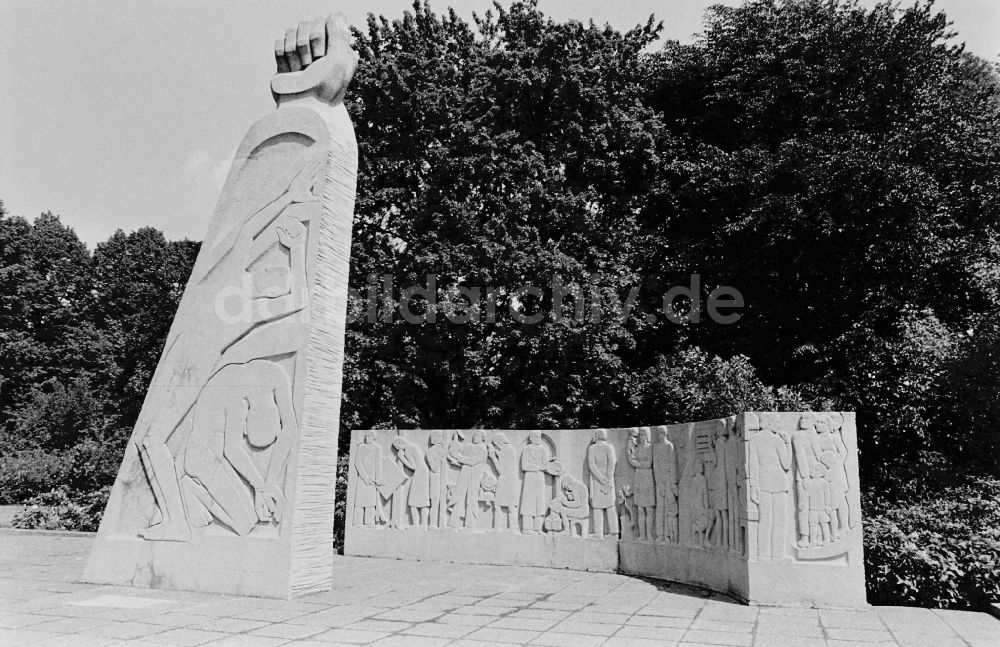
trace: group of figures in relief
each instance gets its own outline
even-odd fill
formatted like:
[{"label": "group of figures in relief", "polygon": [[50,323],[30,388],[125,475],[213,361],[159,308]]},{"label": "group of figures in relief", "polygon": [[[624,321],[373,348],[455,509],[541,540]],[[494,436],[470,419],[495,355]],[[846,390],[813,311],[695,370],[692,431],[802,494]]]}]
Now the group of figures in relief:
[{"label": "group of figures in relief", "polygon": [[[524,534],[554,533],[676,545],[747,557],[753,544],[754,558],[784,560],[794,542],[799,558],[822,557],[815,549],[834,545],[857,525],[851,507],[847,448],[840,429],[845,421],[840,413],[802,414],[794,430],[781,426],[778,415],[749,413],[743,426],[733,418],[677,426],[615,430],[625,455],[620,458],[605,429],[594,429],[577,478],[555,454],[555,443],[540,431],[529,432],[523,446],[515,446],[505,432],[469,431],[430,431],[428,448],[397,432],[368,431],[355,450],[354,524],[361,527],[484,530],[506,531]],[[797,539],[792,542],[787,517],[794,508]],[[378,433],[397,434],[385,445],[378,442]]]},{"label": "group of figures in relief", "polygon": [[[618,535],[614,488],[615,451],[603,430],[596,430],[590,452],[591,486],[569,474],[555,455],[554,444],[539,431],[530,432],[523,447],[517,448],[504,432],[494,432],[488,439],[486,430],[465,432],[430,431],[429,448],[422,448],[412,440],[400,435],[392,438],[387,455],[374,430],[365,432],[363,441],[355,447],[353,460],[356,480],[353,502],[355,526],[370,527],[471,530],[482,529],[479,519],[485,513],[493,518],[485,524],[493,530],[525,534],[562,533],[579,536],[587,535],[592,513],[600,520],[595,534],[603,537],[605,525],[611,534]],[[458,473],[453,482],[449,477],[457,468]]]},{"label": "group of figures in relief", "polygon": [[822,552],[824,548],[835,548],[860,525],[860,512],[850,496],[857,493],[857,484],[852,484],[848,462],[852,454],[847,448],[842,431],[844,419],[840,413],[803,414],[792,432],[780,428],[774,414],[759,414],[759,426],[748,425],[747,461],[750,502],[749,518],[756,522],[758,558],[780,560],[788,558],[788,521],[786,511],[789,506],[789,496],[794,503],[796,544],[798,558],[825,557],[836,553]]}]

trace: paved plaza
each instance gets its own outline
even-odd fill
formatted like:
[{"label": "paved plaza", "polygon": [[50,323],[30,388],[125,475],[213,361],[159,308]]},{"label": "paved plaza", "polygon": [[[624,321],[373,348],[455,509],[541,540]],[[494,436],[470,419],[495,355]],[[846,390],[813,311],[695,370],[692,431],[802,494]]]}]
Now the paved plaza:
[{"label": "paved plaza", "polygon": [[1000,621],[981,613],[886,607],[858,610],[751,608],[705,591],[617,575],[532,568],[416,563],[364,558],[334,557],[334,591],[290,601],[90,585],[76,582],[94,538],[89,535],[0,530],[0,645],[245,645],[249,647],[359,645],[426,647],[481,647],[517,644],[563,647],[673,646],[720,645],[775,647],[847,646],[876,644],[921,647],[1000,647]]}]

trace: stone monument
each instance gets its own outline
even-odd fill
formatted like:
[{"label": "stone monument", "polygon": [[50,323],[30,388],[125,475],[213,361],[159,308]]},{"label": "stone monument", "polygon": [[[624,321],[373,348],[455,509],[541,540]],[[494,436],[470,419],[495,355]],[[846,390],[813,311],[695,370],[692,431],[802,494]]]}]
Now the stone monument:
[{"label": "stone monument", "polygon": [[343,98],[357,63],[344,19],[340,16],[299,24],[275,44],[277,72],[270,84],[278,110],[254,123],[238,149],[150,385],[83,575],[88,582],[283,597],[328,589],[331,582],[335,474],[350,250],[357,169],[357,146]]},{"label": "stone monument", "polygon": [[[853,412],[747,413],[732,417],[686,424],[619,429],[534,431],[444,430],[370,430],[353,432],[347,503],[345,554],[455,562],[544,566],[633,574],[692,584],[723,592],[753,604],[859,607],[865,604],[856,432]],[[435,504],[438,514],[425,514]]]}]

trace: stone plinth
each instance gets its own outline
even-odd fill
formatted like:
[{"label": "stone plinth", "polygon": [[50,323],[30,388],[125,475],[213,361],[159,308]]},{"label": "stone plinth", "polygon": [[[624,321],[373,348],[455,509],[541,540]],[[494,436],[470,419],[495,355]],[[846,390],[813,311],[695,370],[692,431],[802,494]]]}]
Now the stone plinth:
[{"label": "stone plinth", "polygon": [[855,421],[853,413],[746,413],[736,417],[669,426],[597,430],[519,431],[461,430],[402,430],[356,431],[352,434],[345,554],[472,563],[550,566],[599,571],[613,570],[703,586],[755,604],[806,605],[856,607],[865,604]]},{"label": "stone plinth", "polygon": [[357,145],[342,97],[357,64],[342,18],[303,23],[277,50],[279,73],[271,82],[278,109],[253,125],[239,147],[173,323],[121,467],[83,576],[89,582],[281,597],[327,589],[331,581],[332,525],[348,273],[357,168]]}]

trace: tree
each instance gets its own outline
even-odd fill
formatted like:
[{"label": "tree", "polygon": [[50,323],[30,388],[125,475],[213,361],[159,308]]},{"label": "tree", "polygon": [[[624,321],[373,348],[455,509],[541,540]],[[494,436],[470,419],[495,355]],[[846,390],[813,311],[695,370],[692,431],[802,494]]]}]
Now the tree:
[{"label": "tree", "polygon": [[113,340],[116,365],[121,369],[114,382],[114,390],[118,393],[117,424],[130,428],[138,416],[146,391],[160,357],[170,326],[189,276],[200,245],[188,240],[168,242],[160,231],[148,226],[127,234],[119,229],[106,241],[97,245],[93,257],[94,297],[89,315],[93,322]]},{"label": "tree", "polygon": [[996,263],[996,234],[1000,218],[1000,107],[997,78],[991,67],[953,44],[946,17],[926,2],[901,11],[888,2],[868,10],[851,0],[754,0],[735,7],[713,7],[703,37],[694,45],[669,44],[650,64],[649,103],[657,109],[671,135],[684,141],[687,154],[668,163],[659,199],[657,228],[663,242],[657,254],[669,259],[661,274],[700,269],[706,283],[738,286],[749,305],[737,327],[701,326],[691,331],[691,341],[721,355],[746,354],[768,384],[791,384],[858,412],[865,467],[873,468],[925,444],[930,428],[948,425],[927,402],[943,392],[940,377],[949,347],[977,313],[994,311],[997,276],[981,269]]}]

